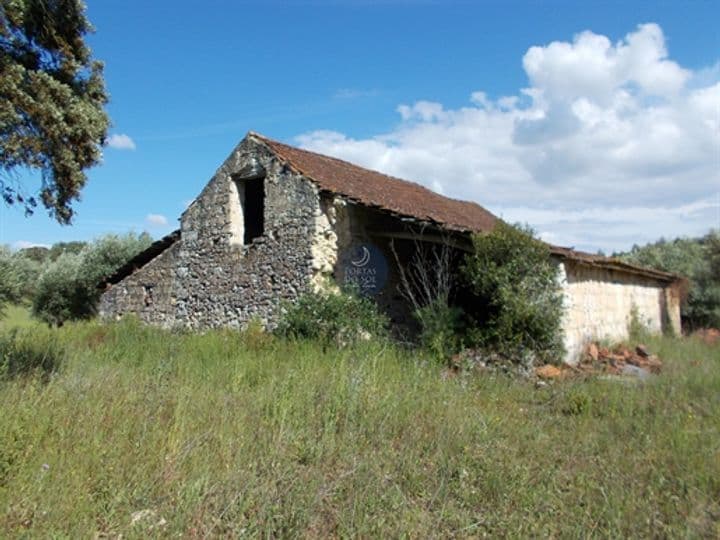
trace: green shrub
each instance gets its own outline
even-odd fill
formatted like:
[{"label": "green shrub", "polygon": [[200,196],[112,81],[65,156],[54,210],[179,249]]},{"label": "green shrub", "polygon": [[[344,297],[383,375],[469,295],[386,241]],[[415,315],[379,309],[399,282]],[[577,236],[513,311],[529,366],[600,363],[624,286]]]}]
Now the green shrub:
[{"label": "green shrub", "polygon": [[87,287],[91,290],[93,295],[97,295],[97,285],[106,277],[112,274],[121,266],[149,246],[152,242],[152,238],[146,233],[137,234],[129,233],[125,235],[109,234],[99,238],[83,248],[80,253],[82,261],[80,271],[82,277]]},{"label": "green shrub", "polygon": [[455,298],[458,279],[457,267],[463,256],[462,252],[453,247],[450,236],[445,237],[438,244],[435,239],[423,242],[424,230],[416,231],[418,239],[405,248],[403,257],[396,250],[394,243],[390,244],[395,260],[400,282],[398,290],[412,309],[412,313],[419,326],[419,343],[434,356],[440,360],[447,359],[462,348],[466,318],[463,309],[451,303],[451,298]]},{"label": "green shrub", "polygon": [[371,299],[359,295],[351,291],[335,292],[324,292],[308,292],[303,294],[295,301],[285,305],[283,314],[276,329],[278,335],[286,337],[318,340],[326,345],[333,343],[343,346],[371,337],[383,337],[387,335],[388,319],[378,311],[377,305]]},{"label": "green shrub", "polygon": [[561,402],[560,411],[564,414],[570,416],[575,416],[586,415],[591,411],[592,405],[592,398],[589,393],[580,388],[573,388],[563,395]]},{"label": "green shrub", "polygon": [[5,246],[0,246],[0,304],[7,302],[17,304],[23,303],[32,297],[38,277],[40,273],[40,265],[37,261],[25,256],[20,252],[13,252]]},{"label": "green shrub", "polygon": [[534,352],[542,361],[555,361],[563,352],[561,332],[562,297],[558,284],[558,269],[551,259],[548,246],[532,236],[532,231],[526,227],[513,226],[500,222],[491,233],[473,236],[474,251],[467,255],[462,270],[465,278],[474,292],[487,306],[486,312],[476,316],[474,327],[470,333],[470,338],[476,345],[492,348],[511,356],[525,356],[528,350]]},{"label": "green shrub", "polygon": [[240,336],[243,344],[248,350],[255,351],[260,351],[270,346],[273,341],[273,336],[269,333],[266,330],[265,324],[259,318],[252,318],[244,328]]},{"label": "green shrub", "polygon": [[10,251],[4,246],[0,246],[0,318],[4,315],[6,304],[13,301],[14,291],[10,277],[11,273],[10,266]]},{"label": "green shrub", "polygon": [[24,255],[20,251],[12,255],[12,262],[11,260],[13,272],[17,279],[16,292],[17,290],[15,303],[28,303],[33,297],[36,291],[38,279],[42,271],[42,267],[40,263]]},{"label": "green shrub", "polygon": [[16,282],[13,269],[12,258],[12,253],[7,246],[0,246],[0,299],[7,301],[14,301],[16,293]]},{"label": "green shrub", "polygon": [[65,357],[65,349],[59,342],[56,335],[48,330],[34,329],[30,331],[22,331],[14,330],[0,335],[0,379],[10,379],[25,375],[38,374],[45,377],[59,369]]},{"label": "green shrub", "polygon": [[446,298],[438,298],[433,302],[415,310],[414,314],[421,327],[420,339],[422,346],[428,350],[432,355],[441,360],[446,359],[451,355],[460,351],[463,345],[463,332],[465,328],[464,313],[460,308],[450,306]]}]

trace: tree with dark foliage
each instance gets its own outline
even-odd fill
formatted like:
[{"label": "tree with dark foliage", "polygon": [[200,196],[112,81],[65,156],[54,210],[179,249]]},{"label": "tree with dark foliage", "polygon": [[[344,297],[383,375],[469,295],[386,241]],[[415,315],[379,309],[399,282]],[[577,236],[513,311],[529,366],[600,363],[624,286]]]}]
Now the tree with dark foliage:
[{"label": "tree with dark foliage", "polygon": [[22,205],[29,214],[37,204],[36,196],[26,194],[19,181],[19,172],[24,169],[39,170],[42,178],[39,199],[57,221],[63,224],[69,224],[73,216],[72,203],[77,199],[86,180],[85,170],[99,162],[109,123],[104,107],[108,100],[104,84],[102,64],[93,58],[83,38],[93,29],[85,16],[85,5],[79,0],[0,0],[0,192],[5,203]]}]

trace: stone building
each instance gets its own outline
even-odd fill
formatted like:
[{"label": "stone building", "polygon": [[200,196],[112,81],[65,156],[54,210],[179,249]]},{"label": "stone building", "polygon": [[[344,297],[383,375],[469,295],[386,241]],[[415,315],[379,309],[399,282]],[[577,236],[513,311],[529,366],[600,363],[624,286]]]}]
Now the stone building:
[{"label": "stone building", "polygon": [[[152,245],[104,281],[99,314],[108,319],[132,312],[144,321],[166,327],[206,328],[222,326],[241,327],[255,317],[271,327],[276,321],[283,301],[291,301],[308,289],[349,282],[374,298],[397,326],[412,325],[408,303],[400,292],[400,266],[420,244],[450,245],[458,252],[470,249],[470,234],[491,230],[498,219],[478,204],[446,198],[417,184],[394,178],[335,159],[282,144],[251,132],[236,147],[195,200],[180,217],[180,228]],[[680,332],[678,281],[676,276],[569,249],[551,246],[551,253],[559,266],[566,306],[563,324],[569,361],[573,361],[586,341],[593,338],[621,338],[626,336],[630,312],[633,308],[654,332],[669,327]]]}]

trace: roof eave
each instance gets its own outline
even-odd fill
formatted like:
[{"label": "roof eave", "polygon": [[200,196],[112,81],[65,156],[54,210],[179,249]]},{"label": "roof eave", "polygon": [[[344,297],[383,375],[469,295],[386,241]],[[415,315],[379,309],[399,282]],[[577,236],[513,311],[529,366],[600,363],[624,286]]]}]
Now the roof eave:
[{"label": "roof eave", "polygon": [[162,253],[174,244],[180,239],[180,229],[178,229],[154,242],[147,248],[132,258],[110,275],[104,278],[97,286],[98,289],[105,290],[109,285],[113,285],[118,283],[153,260]]}]

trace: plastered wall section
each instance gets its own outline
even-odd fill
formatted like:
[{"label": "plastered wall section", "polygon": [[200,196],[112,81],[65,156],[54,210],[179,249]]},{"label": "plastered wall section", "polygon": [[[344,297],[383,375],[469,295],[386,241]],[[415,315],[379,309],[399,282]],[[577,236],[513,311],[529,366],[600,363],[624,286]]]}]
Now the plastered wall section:
[{"label": "plastered wall section", "polygon": [[618,340],[627,339],[632,308],[635,307],[642,323],[653,333],[661,333],[664,324],[675,324],[668,310],[676,312],[679,326],[679,306],[668,306],[666,284],[639,276],[565,262],[559,263],[560,271],[560,279],[564,300],[564,312],[562,325],[567,353],[565,361],[569,363],[577,363],[584,348],[589,341],[603,339]]},{"label": "plastered wall section", "polygon": [[388,231],[399,227],[397,219],[375,210],[366,208],[333,194],[321,194],[320,203],[315,215],[315,232],[312,244],[312,285],[315,290],[324,289],[339,290],[346,281],[345,270],[350,267],[350,259],[356,255],[358,247],[370,244],[376,248],[375,254],[381,256],[387,269],[387,275],[383,286],[374,294],[373,299],[388,317],[393,328],[401,338],[413,333],[415,323],[410,306],[401,293],[400,277],[394,252],[387,238],[379,238],[372,233],[377,230]]}]

